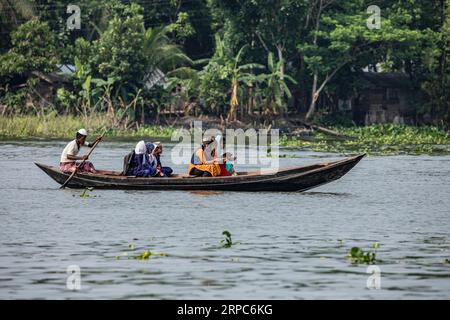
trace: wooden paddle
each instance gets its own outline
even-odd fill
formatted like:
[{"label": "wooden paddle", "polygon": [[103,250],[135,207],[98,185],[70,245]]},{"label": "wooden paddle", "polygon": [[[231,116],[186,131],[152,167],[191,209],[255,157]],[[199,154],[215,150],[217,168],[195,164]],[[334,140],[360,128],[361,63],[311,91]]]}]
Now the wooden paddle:
[{"label": "wooden paddle", "polygon": [[[77,166],[76,167],[74,171],[64,183],[60,188],[60,189],[64,189],[69,182],[70,182],[73,177],[77,172],[80,167],[86,162],[86,159],[85,159]],[[101,135],[101,138],[95,141],[92,147],[87,154],[87,158],[88,158],[96,147],[103,137],[106,131]]]}]

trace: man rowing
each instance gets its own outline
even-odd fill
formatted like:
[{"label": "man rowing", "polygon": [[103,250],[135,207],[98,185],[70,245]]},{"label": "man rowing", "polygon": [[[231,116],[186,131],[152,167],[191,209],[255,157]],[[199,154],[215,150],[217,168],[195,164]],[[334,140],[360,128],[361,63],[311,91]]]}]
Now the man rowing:
[{"label": "man rowing", "polygon": [[101,140],[101,137],[97,137],[94,143],[89,143],[86,141],[87,135],[87,131],[84,129],[80,129],[76,134],[76,138],[67,144],[62,152],[60,162],[60,171],[66,173],[73,173],[76,169],[76,167],[80,165],[83,160],[84,162],[82,166],[78,168],[77,172],[86,172],[95,173],[97,172],[91,162],[87,161],[88,157],[87,155],[82,156],[78,156],[79,151],[82,146],[92,147],[96,141]]}]

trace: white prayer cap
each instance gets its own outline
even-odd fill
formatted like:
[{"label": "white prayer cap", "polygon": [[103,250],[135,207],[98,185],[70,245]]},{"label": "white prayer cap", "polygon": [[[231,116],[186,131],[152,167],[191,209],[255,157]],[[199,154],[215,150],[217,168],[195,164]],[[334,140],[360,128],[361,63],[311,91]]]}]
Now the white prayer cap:
[{"label": "white prayer cap", "polygon": [[83,129],[78,130],[78,132],[80,135],[87,136],[87,132],[86,129],[82,128]]},{"label": "white prayer cap", "polygon": [[213,142],[215,139],[215,137],[208,137],[204,136],[202,140],[203,143],[206,144]]}]

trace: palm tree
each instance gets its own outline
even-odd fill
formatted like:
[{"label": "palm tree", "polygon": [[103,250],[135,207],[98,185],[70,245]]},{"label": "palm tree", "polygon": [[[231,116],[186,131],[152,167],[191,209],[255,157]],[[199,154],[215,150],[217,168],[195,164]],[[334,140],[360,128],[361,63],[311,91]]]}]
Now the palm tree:
[{"label": "palm tree", "polygon": [[173,72],[182,66],[187,64],[190,65],[194,63],[182,50],[178,45],[172,43],[171,39],[167,35],[171,30],[167,27],[163,27],[161,28],[148,28],[144,33],[144,38],[142,50],[145,58],[146,58],[147,77],[143,81],[147,81],[155,71],[159,70],[163,72]]},{"label": "palm tree", "polygon": [[185,106],[191,94],[197,90],[199,81],[197,70],[189,66],[203,63],[205,61],[192,61],[183,51],[181,47],[173,43],[168,36],[170,32],[169,26],[160,28],[149,28],[145,31],[142,51],[146,61],[146,75],[144,79],[144,83],[148,83],[158,76],[161,81],[163,77],[168,88],[173,88],[181,84],[183,88],[184,95],[181,98]]}]

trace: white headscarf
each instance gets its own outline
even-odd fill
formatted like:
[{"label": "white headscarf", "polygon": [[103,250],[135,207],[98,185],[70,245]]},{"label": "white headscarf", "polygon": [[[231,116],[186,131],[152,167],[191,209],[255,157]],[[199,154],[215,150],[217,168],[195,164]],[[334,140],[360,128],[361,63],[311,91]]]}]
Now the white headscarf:
[{"label": "white headscarf", "polygon": [[149,164],[154,168],[158,167],[157,166],[157,159],[154,153],[157,147],[158,148],[160,146],[160,142],[155,142],[153,143],[147,143],[146,146],[146,150],[148,158]]},{"label": "white headscarf", "polygon": [[222,135],[218,134],[215,139],[217,143],[216,151],[216,155],[218,159],[219,157],[219,161],[222,161],[223,148],[222,149],[223,139]]},{"label": "white headscarf", "polygon": [[135,153],[138,154],[145,154],[147,151],[145,142],[142,140],[138,142],[135,148]]},{"label": "white headscarf", "polygon": [[207,161],[209,161],[213,160],[213,156],[211,154],[214,149],[216,152],[216,157],[218,157],[217,153],[217,149],[218,145],[217,141],[214,140],[214,141],[207,145],[204,151],[205,153],[205,157]]}]

